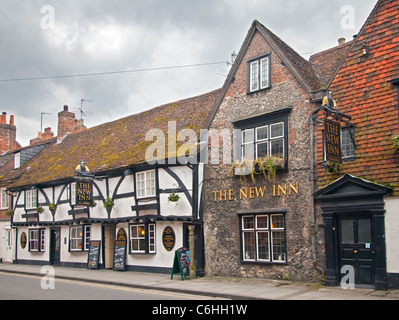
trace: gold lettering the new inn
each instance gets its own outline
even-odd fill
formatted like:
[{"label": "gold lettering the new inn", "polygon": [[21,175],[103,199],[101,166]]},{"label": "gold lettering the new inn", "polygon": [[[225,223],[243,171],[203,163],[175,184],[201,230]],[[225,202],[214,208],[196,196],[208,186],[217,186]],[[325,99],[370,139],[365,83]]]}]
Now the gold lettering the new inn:
[{"label": "gold lettering the new inn", "polygon": [[[267,186],[261,187],[242,187],[237,193],[234,189],[215,191],[212,192],[214,201],[215,202],[231,201],[240,200],[262,198],[265,196],[268,191]],[[294,184],[291,183],[287,184],[283,184],[273,185],[270,191],[274,197],[290,196],[295,194],[299,194],[299,183]]]}]

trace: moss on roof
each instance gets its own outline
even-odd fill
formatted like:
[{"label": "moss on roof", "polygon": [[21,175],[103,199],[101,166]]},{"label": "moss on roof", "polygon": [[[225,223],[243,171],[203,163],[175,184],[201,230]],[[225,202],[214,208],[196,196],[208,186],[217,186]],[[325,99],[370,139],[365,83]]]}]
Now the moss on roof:
[{"label": "moss on roof", "polygon": [[176,131],[187,128],[193,129],[198,134],[203,127],[212,108],[221,90],[216,90],[206,94],[163,105],[150,110],[91,128],[85,131],[69,135],[61,142],[49,146],[23,167],[27,171],[10,187],[15,188],[45,183],[62,179],[73,177],[77,165],[83,160],[93,174],[104,171],[137,165],[146,162],[145,155],[147,147],[153,143],[145,140],[146,132],[152,128],[161,129],[166,135],[169,121],[176,121]]}]

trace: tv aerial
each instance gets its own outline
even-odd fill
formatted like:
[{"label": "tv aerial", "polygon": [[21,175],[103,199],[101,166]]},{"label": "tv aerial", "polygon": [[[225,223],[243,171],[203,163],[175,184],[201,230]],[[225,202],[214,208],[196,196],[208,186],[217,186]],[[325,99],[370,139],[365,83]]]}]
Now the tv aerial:
[{"label": "tv aerial", "polygon": [[81,118],[79,119],[83,120],[83,116],[87,116],[86,115],[83,109],[83,103],[86,102],[92,102],[90,103],[95,102],[90,100],[84,99],[82,97],[81,101],[81,105],[79,109],[81,116]]}]

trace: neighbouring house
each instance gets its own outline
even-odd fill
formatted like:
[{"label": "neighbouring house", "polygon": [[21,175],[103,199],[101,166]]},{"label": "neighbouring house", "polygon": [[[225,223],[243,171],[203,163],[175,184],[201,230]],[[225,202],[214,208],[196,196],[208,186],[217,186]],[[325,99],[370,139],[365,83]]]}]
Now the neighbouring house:
[{"label": "neighbouring house", "polygon": [[[318,114],[318,119],[324,121],[326,117],[341,125],[340,136],[342,163],[338,161],[326,162],[327,151],[324,125],[317,125],[317,136],[318,190],[315,195],[319,212],[323,218],[325,238],[325,253],[326,285],[335,286],[340,284],[341,279],[348,271],[348,265],[353,272],[353,279],[357,285],[370,286],[380,289],[399,288],[399,238],[398,234],[399,222],[399,187],[398,183],[399,167],[398,141],[399,127],[398,99],[399,71],[399,1],[380,0],[377,4],[355,39],[350,43],[350,47],[335,74],[329,81],[326,89],[331,90],[337,108],[328,114],[322,110]],[[337,112],[344,114],[350,118],[342,118]]]},{"label": "neighbouring house", "polygon": [[[188,226],[195,226],[195,240],[196,244],[195,259],[198,274],[203,273],[204,263],[201,196],[203,173],[203,166],[196,161],[197,140],[187,143],[184,128],[198,136],[219,93],[217,91],[163,105],[150,110],[81,131],[67,107],[59,113],[58,140],[22,166],[24,173],[7,188],[12,195],[12,224],[17,232],[15,262],[22,264],[53,265],[73,267],[87,267],[90,246],[95,245],[98,250],[98,268],[115,268],[114,253],[116,240],[124,242],[126,253],[123,270],[158,272],[171,272],[175,251],[180,247],[188,247]],[[169,143],[161,153],[161,148],[153,149],[151,161],[147,159],[147,150],[156,142],[160,142],[162,138]],[[151,131],[165,136],[154,140]]]},{"label": "neighbouring house", "polygon": [[24,172],[23,165],[33,158],[50,144],[55,142],[55,140],[48,139],[45,141],[36,141],[29,146],[22,148],[16,140],[16,127],[14,123],[14,116],[10,116],[10,123],[7,125],[6,112],[1,115],[0,132],[1,149],[0,162],[0,237],[3,241],[0,245],[0,261],[10,263],[15,262],[15,235],[16,237],[15,229],[11,224],[11,218],[13,214],[11,196],[7,188],[18,179]]}]

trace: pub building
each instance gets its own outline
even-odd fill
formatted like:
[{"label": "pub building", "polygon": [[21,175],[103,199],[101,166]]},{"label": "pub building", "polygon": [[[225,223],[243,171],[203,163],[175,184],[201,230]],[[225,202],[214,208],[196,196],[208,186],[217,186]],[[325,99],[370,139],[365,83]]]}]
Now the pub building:
[{"label": "pub building", "polygon": [[[326,93],[323,89],[324,82],[317,77],[311,64],[258,21],[254,21],[236,58],[206,125],[214,135],[210,134],[209,155],[209,164],[205,166],[204,187],[204,217],[206,274],[211,275],[265,278],[312,282],[320,282],[324,272],[321,240],[317,233],[318,227],[315,212],[313,197],[315,191],[314,159],[314,136],[311,120],[313,112],[319,108]],[[230,156],[231,162],[224,161]],[[214,162],[219,157],[219,163]]]},{"label": "pub building", "polygon": [[[204,166],[183,157],[169,149],[165,161],[149,163],[146,158],[146,150],[154,142],[145,140],[148,131],[154,127],[168,135],[167,139],[174,140],[177,151],[181,144],[169,130],[168,122],[173,120],[175,133],[188,126],[198,132],[202,128],[219,92],[215,91],[199,96],[160,106],[150,110],[78,132],[74,131],[75,115],[68,111],[67,105],[59,114],[59,134],[56,141],[21,167],[22,172],[19,178],[7,188],[12,195],[12,224],[16,231],[15,262],[21,264],[48,265],[83,268],[90,267],[125,270],[167,273],[171,273],[175,250],[182,247],[189,248],[189,227],[194,225],[196,270],[200,276],[204,272],[202,214],[201,192]],[[119,258],[121,250],[125,251],[124,261],[114,261],[114,250]]]}]

